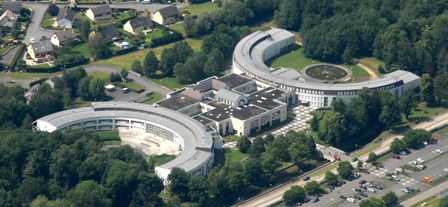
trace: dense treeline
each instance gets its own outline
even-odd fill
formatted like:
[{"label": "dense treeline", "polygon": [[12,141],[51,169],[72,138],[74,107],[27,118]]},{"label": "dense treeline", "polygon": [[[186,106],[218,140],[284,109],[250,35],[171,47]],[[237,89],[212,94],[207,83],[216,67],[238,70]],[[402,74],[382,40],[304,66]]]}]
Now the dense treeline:
[{"label": "dense treeline", "polygon": [[401,113],[408,113],[414,106],[411,92],[405,96],[410,98],[404,98],[399,101],[388,91],[380,91],[364,88],[358,92],[359,97],[353,98],[350,102],[346,103],[342,99],[338,99],[332,102],[332,106],[334,111],[325,116],[321,117],[314,116],[310,124],[312,129],[318,132],[318,137],[328,144],[350,150],[354,148],[357,144],[361,146],[369,141],[372,136],[377,134],[385,129],[389,129],[401,121]]},{"label": "dense treeline", "polygon": [[303,38],[306,55],[312,58],[330,62],[349,62],[353,57],[374,56],[385,61],[385,70],[390,71],[398,69],[403,69],[419,74],[428,73],[432,76],[442,73],[446,73],[448,62],[448,41],[446,41],[446,31],[448,27],[448,15],[446,11],[448,7],[448,3],[444,1],[425,1],[411,0],[397,1],[391,0],[357,1],[330,0],[318,1],[314,0],[294,1],[282,0],[275,15],[276,24],[280,27],[301,32]]},{"label": "dense treeline", "polygon": [[75,131],[63,133],[59,132],[48,133],[19,129],[5,130],[0,131],[1,142],[0,147],[2,155],[0,159],[0,176],[3,180],[0,184],[0,206],[50,206],[163,206],[163,201],[157,196],[163,188],[162,181],[149,169],[148,164],[141,156],[128,146],[101,150],[102,146],[99,135]]}]

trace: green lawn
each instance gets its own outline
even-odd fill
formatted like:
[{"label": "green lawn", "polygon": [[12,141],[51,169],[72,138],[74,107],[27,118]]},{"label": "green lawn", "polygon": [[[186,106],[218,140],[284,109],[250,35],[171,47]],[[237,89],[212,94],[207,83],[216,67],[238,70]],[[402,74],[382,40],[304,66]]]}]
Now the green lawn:
[{"label": "green lawn", "polygon": [[368,67],[374,71],[378,76],[381,76],[381,73],[379,73],[378,69],[380,65],[383,65],[384,67],[385,63],[384,62],[376,58],[372,57],[364,58],[363,58],[356,60],[360,63]]},{"label": "green lawn", "polygon": [[317,63],[321,63],[320,61],[311,59],[306,57],[305,56],[303,52],[304,48],[297,46],[297,49],[296,49],[288,54],[282,56],[274,60],[270,65],[270,66],[274,68],[279,67],[284,67],[293,68],[297,70],[301,70],[305,67],[312,64]]},{"label": "green lawn", "polygon": [[441,198],[435,196],[431,196],[422,201],[411,206],[412,207],[418,207],[422,206],[423,203],[426,203],[425,207],[440,207],[441,199]]},{"label": "green lawn", "polygon": [[81,44],[77,44],[74,48],[73,46],[72,51],[78,52],[82,54],[87,58],[91,57],[91,54],[89,48],[88,50],[88,46],[87,43],[83,43]]},{"label": "green lawn", "polygon": [[78,97],[79,98],[77,98],[72,102],[70,106],[66,107],[66,109],[70,109],[83,107],[87,107],[91,105],[91,102],[85,101]]},{"label": "green lawn", "polygon": [[102,141],[101,143],[104,145],[121,145],[121,140],[110,140],[106,141]]},{"label": "green lawn", "polygon": [[342,65],[348,68],[352,71],[352,77],[355,78],[370,77],[370,75],[365,70],[360,67],[356,65]]},{"label": "green lawn", "polygon": [[327,172],[328,171],[330,171],[338,167],[338,165],[336,164],[332,164],[319,170],[310,174],[309,176],[312,177],[318,176],[323,174]]},{"label": "green lawn", "polygon": [[88,75],[92,76],[96,78],[100,79],[106,83],[109,83],[110,81],[110,74],[112,73],[106,72],[88,72]]},{"label": "green lawn", "polygon": [[191,5],[185,8],[180,9],[180,11],[178,11],[182,13],[184,12],[188,12],[193,15],[198,15],[198,17],[201,13],[211,11],[219,10],[221,9],[216,3],[208,2],[206,3],[204,3]]},{"label": "green lawn", "polygon": [[381,146],[381,143],[376,143],[374,144],[369,144],[365,146],[360,150],[359,150],[352,154],[353,157],[359,157],[363,155],[367,154],[379,147]]},{"label": "green lawn", "polygon": [[195,52],[199,52],[201,49],[202,43],[202,39],[196,39],[190,38],[186,38],[185,40],[191,47]]},{"label": "green lawn", "polygon": [[241,151],[225,148],[224,151],[226,163],[239,162],[241,162],[242,159],[247,157],[249,156],[240,152]]},{"label": "green lawn", "polygon": [[49,77],[58,73],[34,73],[18,72],[14,72],[12,73],[11,74],[11,78],[18,79],[36,79]]},{"label": "green lawn", "polygon": [[183,84],[179,83],[175,77],[167,77],[159,79],[153,78],[149,78],[150,80],[159,85],[163,86],[172,90],[176,90],[184,87],[188,84]]},{"label": "green lawn", "polygon": [[236,135],[229,135],[231,136],[227,136],[223,138],[224,142],[230,142],[237,141],[241,139],[241,137]]},{"label": "green lawn", "polygon": [[151,105],[163,99],[164,98],[163,95],[157,92],[153,92],[152,96],[151,94],[151,99],[148,100],[142,103],[146,104]]},{"label": "green lawn", "polygon": [[426,103],[419,103],[415,109],[414,110],[413,109],[407,120],[404,116],[402,116],[402,120],[400,124],[396,127],[404,127],[404,126],[413,124],[418,123],[447,110],[447,108],[439,107],[430,107],[426,106]]},{"label": "green lawn", "polygon": [[140,93],[144,91],[145,89],[145,88],[135,82],[127,82],[123,83],[119,83],[125,85],[126,87],[135,92]]},{"label": "green lawn", "polygon": [[185,28],[184,30],[183,23],[178,23],[170,26],[168,26],[168,27],[173,30],[175,30],[179,32],[185,37],[186,35]]},{"label": "green lawn", "polygon": [[10,51],[8,50],[14,46],[12,45],[7,45],[9,46],[5,46],[1,48],[0,49],[0,56],[4,55],[7,51]]},{"label": "green lawn", "polygon": [[53,20],[51,19],[56,18],[51,16],[46,12],[45,11],[44,17],[42,19],[41,23],[41,27],[45,29],[57,29],[59,28],[55,28],[52,26]]},{"label": "green lawn", "polygon": [[157,38],[158,38],[163,36],[163,32],[161,28],[157,28],[156,30],[151,32],[146,35],[146,36],[145,42],[147,43],[151,43],[152,41],[150,40]]},{"label": "green lawn", "polygon": [[2,85],[4,85],[4,86],[9,88],[10,87],[14,87],[18,85],[14,83],[6,83]]}]

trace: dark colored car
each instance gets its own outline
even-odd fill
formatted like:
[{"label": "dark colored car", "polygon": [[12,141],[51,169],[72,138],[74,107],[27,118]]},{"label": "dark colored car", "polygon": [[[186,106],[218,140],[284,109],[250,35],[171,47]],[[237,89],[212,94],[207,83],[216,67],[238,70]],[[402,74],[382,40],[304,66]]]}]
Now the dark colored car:
[{"label": "dark colored car", "polygon": [[357,192],[361,192],[362,190],[359,188],[358,188],[353,189]]},{"label": "dark colored car", "polygon": [[347,197],[343,195],[340,195],[340,198],[345,200]]},{"label": "dark colored car", "polygon": [[311,178],[309,176],[305,176],[304,178],[303,176],[303,181],[307,181]]},{"label": "dark colored car", "polygon": [[364,192],[360,193],[361,196],[365,197],[369,196],[365,193]]},{"label": "dark colored car", "polygon": [[396,155],[396,154],[391,157],[395,159],[400,159],[401,158],[400,155]]},{"label": "dark colored car", "polygon": [[358,158],[354,157],[356,158],[352,158],[352,162],[354,162],[358,161]]},{"label": "dark colored car", "polygon": [[361,196],[360,197],[359,195],[355,197],[359,200],[363,199],[361,197]]},{"label": "dark colored car", "polygon": [[383,188],[381,186],[377,185],[378,186],[373,186],[374,188],[378,190],[382,190]]},{"label": "dark colored car", "polygon": [[358,184],[364,184],[368,181],[364,180],[362,180],[358,182],[360,183]]},{"label": "dark colored car", "polygon": [[317,197],[313,199],[312,202],[315,203],[319,201],[319,197],[318,199]]}]

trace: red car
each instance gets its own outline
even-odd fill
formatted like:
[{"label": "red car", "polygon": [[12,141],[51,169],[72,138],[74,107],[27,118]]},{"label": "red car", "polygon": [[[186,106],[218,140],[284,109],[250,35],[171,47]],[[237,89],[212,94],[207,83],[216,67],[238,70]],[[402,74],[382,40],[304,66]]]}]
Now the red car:
[{"label": "red car", "polygon": [[400,156],[398,155],[393,155],[392,158],[396,159],[400,159]]},{"label": "red car", "polygon": [[366,180],[363,180],[359,181],[359,184],[361,185],[366,183]]},{"label": "red car", "polygon": [[429,140],[433,143],[437,143],[438,141],[439,140],[435,137],[433,137]]}]

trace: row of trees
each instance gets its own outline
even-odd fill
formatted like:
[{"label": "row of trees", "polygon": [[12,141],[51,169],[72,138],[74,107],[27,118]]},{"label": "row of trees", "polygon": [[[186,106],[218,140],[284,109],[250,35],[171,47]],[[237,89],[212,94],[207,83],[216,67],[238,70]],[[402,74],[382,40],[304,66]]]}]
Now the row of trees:
[{"label": "row of trees", "polygon": [[147,162],[129,146],[125,146],[101,151],[100,135],[75,131],[62,133],[58,132],[48,133],[19,129],[0,131],[1,138],[0,147],[2,155],[0,159],[0,173],[2,180],[0,187],[0,205],[5,206],[94,206],[164,206],[163,201],[157,196],[163,188],[163,183],[148,167]]},{"label": "row of trees", "polygon": [[360,201],[362,202],[358,205],[361,207],[392,207],[397,205],[398,203],[398,198],[396,194],[394,192],[390,191],[380,198],[373,197],[366,200]]},{"label": "row of trees", "polygon": [[[353,147],[355,145],[369,140],[362,140],[384,129],[389,129],[396,124],[401,122],[401,111],[407,118],[414,106],[413,98],[411,93],[406,94],[399,102],[389,91],[380,91],[364,88],[358,92],[358,97],[352,99],[347,103],[340,99],[333,101],[332,104],[334,111],[320,119],[315,115],[311,121],[310,125],[313,130],[318,132],[319,138],[331,145],[347,148]],[[369,129],[368,133],[363,129]]]},{"label": "row of trees", "polygon": [[303,187],[298,185],[294,185],[288,190],[283,194],[282,198],[284,202],[288,205],[293,205],[297,203],[302,203],[307,199],[307,195],[310,196],[315,196],[320,194],[324,192],[320,187],[320,184],[316,181],[311,181],[306,183]]},{"label": "row of trees", "polygon": [[400,139],[396,138],[392,141],[391,145],[391,149],[394,153],[398,153],[402,151],[406,151],[409,148],[416,149],[420,146],[421,146],[423,142],[429,142],[431,137],[431,132],[429,132],[423,129],[413,129],[407,132],[406,132],[403,138],[404,139]]}]

